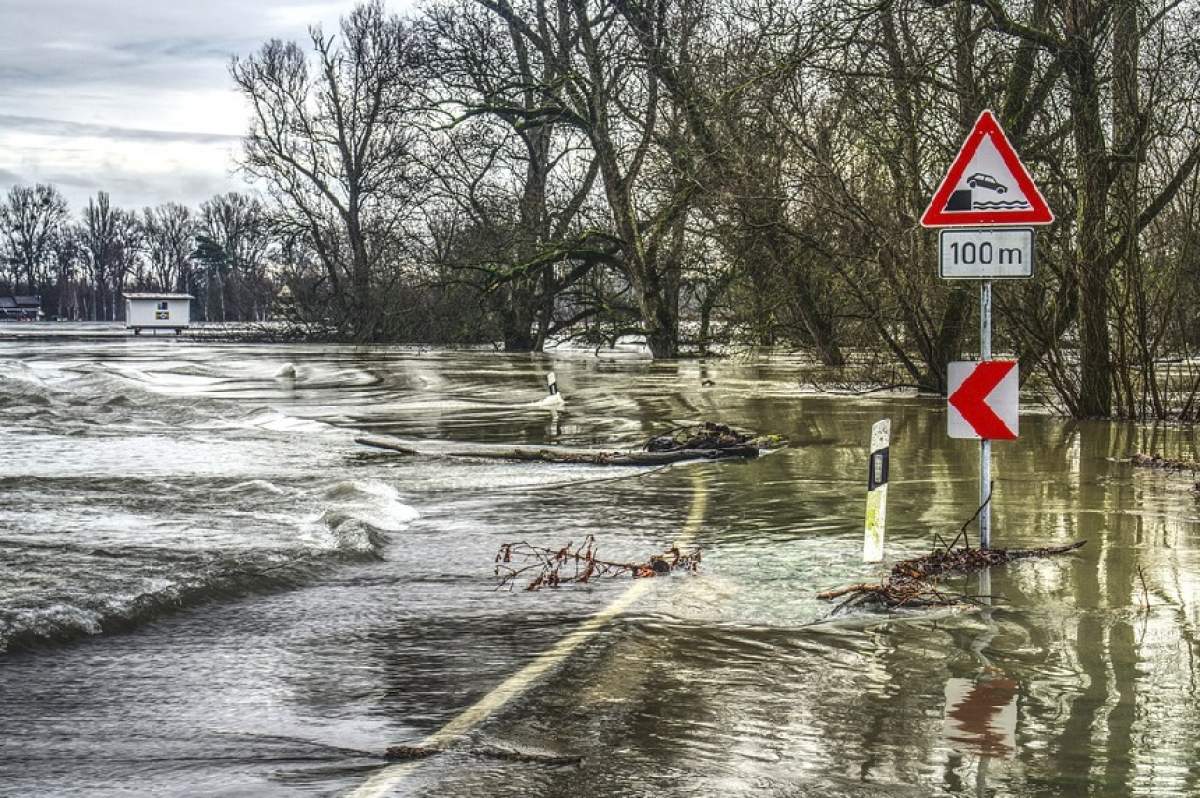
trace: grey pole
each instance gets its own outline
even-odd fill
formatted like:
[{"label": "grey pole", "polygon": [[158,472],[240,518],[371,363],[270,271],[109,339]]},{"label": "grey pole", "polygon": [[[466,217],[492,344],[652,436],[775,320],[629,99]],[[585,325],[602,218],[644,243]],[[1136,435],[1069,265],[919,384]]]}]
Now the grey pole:
[{"label": "grey pole", "polygon": [[[980,449],[980,503],[982,509],[979,515],[979,527],[980,549],[990,549],[991,509],[989,498],[991,480],[990,457],[991,446],[990,440],[982,439]],[[981,283],[980,302],[980,333],[981,337],[980,352],[981,361],[991,360],[992,292],[992,282],[986,280]]]}]

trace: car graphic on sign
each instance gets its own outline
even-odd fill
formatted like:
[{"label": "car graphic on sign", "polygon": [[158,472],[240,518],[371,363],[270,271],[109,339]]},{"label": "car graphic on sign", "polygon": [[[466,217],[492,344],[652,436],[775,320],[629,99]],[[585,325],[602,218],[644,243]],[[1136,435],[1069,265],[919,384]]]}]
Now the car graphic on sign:
[{"label": "car graphic on sign", "polygon": [[1001,194],[1005,193],[1008,189],[1005,185],[998,182],[993,176],[982,173],[976,173],[968,176],[967,181],[971,188],[981,187],[993,190]]}]

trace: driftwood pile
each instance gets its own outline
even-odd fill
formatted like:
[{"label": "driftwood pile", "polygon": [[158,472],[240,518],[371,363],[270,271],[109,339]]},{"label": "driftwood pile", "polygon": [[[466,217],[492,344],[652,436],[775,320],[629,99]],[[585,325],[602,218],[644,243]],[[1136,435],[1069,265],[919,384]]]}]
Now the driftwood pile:
[{"label": "driftwood pile", "polygon": [[935,547],[930,554],[898,562],[892,566],[887,577],[880,582],[854,584],[819,593],[817,597],[826,601],[849,596],[831,612],[831,616],[846,608],[862,605],[879,605],[887,608],[945,606],[961,604],[980,604],[994,597],[959,593],[944,589],[939,582],[942,576],[968,574],[1021,559],[1045,557],[1067,553],[1085,545],[1085,539],[1064,546],[1033,549],[980,549],[971,547],[967,528],[991,501],[990,496],[961,527],[948,545],[940,535],[934,534]]},{"label": "driftwood pile", "polygon": [[728,452],[739,452],[745,450],[774,449],[786,445],[786,441],[778,436],[756,436],[746,432],[736,430],[724,424],[707,421],[700,424],[677,427],[663,434],[652,437],[642,446],[645,452],[667,452],[713,450]]},{"label": "driftwood pile", "polygon": [[660,554],[652,556],[644,562],[624,562],[599,559],[595,538],[589,534],[580,545],[574,546],[570,542],[558,549],[536,546],[523,541],[501,544],[495,559],[495,574],[498,589],[512,589],[517,582],[532,574],[532,579],[523,587],[527,591],[535,591],[545,587],[556,588],[565,584],[585,584],[597,577],[631,576],[635,578],[646,578],[664,575],[677,571],[696,572],[701,560],[701,549],[684,552],[674,546]]}]

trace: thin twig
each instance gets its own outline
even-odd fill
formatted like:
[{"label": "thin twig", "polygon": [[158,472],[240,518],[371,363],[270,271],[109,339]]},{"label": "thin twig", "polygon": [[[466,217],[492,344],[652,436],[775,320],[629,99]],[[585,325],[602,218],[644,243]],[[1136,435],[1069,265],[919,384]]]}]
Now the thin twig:
[{"label": "thin twig", "polygon": [[1148,611],[1150,609],[1150,605],[1147,586],[1145,580],[1142,566],[1139,562],[1136,569],[1143,591],[1144,609]]}]

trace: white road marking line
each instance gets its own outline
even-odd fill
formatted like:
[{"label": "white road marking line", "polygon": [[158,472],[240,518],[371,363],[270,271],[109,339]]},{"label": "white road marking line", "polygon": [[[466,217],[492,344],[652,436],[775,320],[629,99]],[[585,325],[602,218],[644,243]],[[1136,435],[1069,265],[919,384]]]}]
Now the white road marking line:
[{"label": "white road marking line", "polygon": [[[418,747],[436,748],[441,747],[472,730],[514,698],[524,693],[539,679],[566,659],[575,649],[636,602],[654,584],[652,579],[641,579],[636,581],[609,605],[584,621],[574,630],[441,728],[418,743]],[[389,794],[422,764],[422,760],[414,760],[382,768],[348,794],[348,798],[378,798]],[[694,468],[692,472],[693,496],[688,516],[674,545],[682,549],[690,545],[704,521],[708,499],[707,484]]]}]

